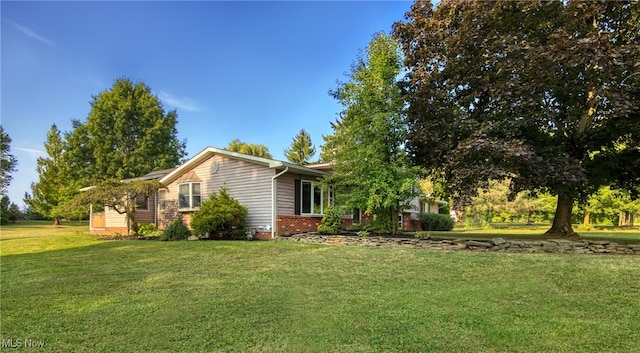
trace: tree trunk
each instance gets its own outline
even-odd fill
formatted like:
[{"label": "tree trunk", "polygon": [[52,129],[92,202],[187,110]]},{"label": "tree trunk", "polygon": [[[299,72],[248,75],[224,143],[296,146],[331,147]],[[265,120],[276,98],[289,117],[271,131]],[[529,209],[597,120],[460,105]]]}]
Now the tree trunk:
[{"label": "tree trunk", "polygon": [[53,226],[59,226],[60,224],[60,219],[56,217],[55,217],[53,221]]},{"label": "tree trunk", "polygon": [[571,222],[573,203],[573,198],[565,195],[558,195],[558,198],[556,210],[552,226],[545,234],[546,236],[559,237],[576,237],[579,235],[573,231]]},{"label": "tree trunk", "polygon": [[389,208],[389,209],[391,221],[391,228],[392,236],[393,236],[397,235],[398,225],[398,214],[396,210],[392,207]]},{"label": "tree trunk", "polygon": [[586,225],[590,223],[590,213],[589,211],[585,211],[584,219],[583,220],[583,224]]}]

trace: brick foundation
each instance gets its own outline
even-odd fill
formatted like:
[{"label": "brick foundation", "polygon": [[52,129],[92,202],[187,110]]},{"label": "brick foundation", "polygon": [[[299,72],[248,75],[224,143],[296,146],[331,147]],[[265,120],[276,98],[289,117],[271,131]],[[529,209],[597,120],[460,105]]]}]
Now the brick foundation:
[{"label": "brick foundation", "polygon": [[253,237],[255,238],[253,239],[264,240],[271,240],[271,236],[272,236],[271,232],[256,232]]},{"label": "brick foundation", "polygon": [[315,217],[311,216],[289,215],[279,215],[277,219],[277,235],[288,235],[307,232],[316,232],[319,225],[322,219],[323,218],[319,216]]},{"label": "brick foundation", "polygon": [[90,230],[90,234],[97,235],[115,235],[113,234],[127,235],[128,231],[127,227],[104,227],[106,228],[101,228],[99,229],[95,228]]}]

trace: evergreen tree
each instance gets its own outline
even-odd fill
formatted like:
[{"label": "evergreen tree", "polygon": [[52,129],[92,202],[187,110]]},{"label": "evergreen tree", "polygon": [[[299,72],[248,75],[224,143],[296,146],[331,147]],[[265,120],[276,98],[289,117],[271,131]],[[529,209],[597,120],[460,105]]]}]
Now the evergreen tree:
[{"label": "evergreen tree", "polygon": [[291,146],[284,151],[286,157],[289,162],[294,163],[300,165],[304,165],[309,164],[311,159],[316,151],[315,147],[312,143],[311,138],[307,131],[302,128],[299,133],[293,139]]},{"label": "evergreen tree", "polygon": [[53,219],[54,225],[58,225],[60,221],[63,217],[68,216],[60,206],[71,199],[79,192],[80,185],[72,180],[72,176],[65,172],[69,170],[64,158],[64,154],[67,148],[60,131],[54,123],[48,132],[44,145],[48,158],[38,157],[36,170],[39,176],[39,180],[31,185],[32,195],[26,194],[24,202],[32,208],[36,212],[48,218]]}]

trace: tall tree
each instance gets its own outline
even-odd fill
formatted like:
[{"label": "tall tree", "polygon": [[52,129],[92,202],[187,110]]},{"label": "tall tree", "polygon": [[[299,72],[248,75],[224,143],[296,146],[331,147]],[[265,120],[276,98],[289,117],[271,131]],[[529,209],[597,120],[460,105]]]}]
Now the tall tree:
[{"label": "tall tree", "polygon": [[284,151],[286,157],[289,162],[294,163],[300,165],[305,165],[310,163],[311,159],[316,152],[315,147],[312,142],[309,133],[305,129],[301,129],[299,133],[294,137],[290,147]]},{"label": "tall tree", "polygon": [[9,136],[4,130],[1,124],[0,126],[0,194],[4,194],[6,190],[12,179],[12,173],[16,170],[17,162],[17,158],[11,154],[10,155],[11,150],[10,146],[11,142],[11,138]]},{"label": "tall tree", "polygon": [[632,190],[640,181],[640,4],[636,1],[589,2],[579,1],[444,1],[434,8],[429,1],[416,1],[406,16],[407,21],[394,24],[394,34],[402,44],[408,73],[406,77],[410,131],[407,147],[415,163],[426,167],[444,169],[458,205],[466,205],[478,187],[486,186],[489,179],[512,178],[512,191],[527,190],[548,191],[558,196],[555,217],[549,235],[569,236],[575,234],[571,226],[572,207],[574,200],[583,198],[601,185],[612,183]]},{"label": "tall tree", "polygon": [[177,137],[177,112],[173,110],[165,113],[160,101],[143,82],[134,83],[125,77],[116,80],[111,89],[92,97],[90,113],[85,123],[74,121],[74,131],[68,136],[70,163],[75,164],[81,173],[89,178],[89,183],[94,183],[111,178],[123,179],[143,175],[154,170],[170,168],[179,164],[185,155],[185,141],[179,141]]},{"label": "tall tree", "polygon": [[36,212],[48,218],[53,219],[54,225],[58,225],[63,217],[69,216],[61,206],[67,201],[71,200],[79,191],[80,184],[74,182],[74,177],[66,172],[69,170],[65,158],[66,144],[59,129],[54,123],[48,132],[44,146],[48,157],[38,157],[36,170],[39,176],[39,180],[31,185],[32,195],[26,194],[24,201],[28,205]]},{"label": "tall tree", "polygon": [[397,81],[401,68],[401,59],[399,49],[396,41],[384,34],[377,34],[368,45],[365,56],[359,56],[352,66],[349,82],[341,83],[337,89],[331,93],[345,109],[335,123],[332,123],[333,135],[324,136],[326,156],[333,164],[334,174],[326,179],[335,188],[338,204],[348,209],[361,208],[368,214],[384,215],[393,234],[397,232],[397,218],[400,211],[408,207],[409,201],[417,195],[419,188],[417,181],[418,174],[416,168],[410,166],[410,162],[404,148],[407,133],[404,118],[404,103]]},{"label": "tall tree", "polygon": [[237,152],[254,156],[266,158],[273,158],[269,151],[267,146],[260,144],[252,144],[243,142],[238,139],[234,139],[234,140],[230,142],[227,148],[228,151]]}]

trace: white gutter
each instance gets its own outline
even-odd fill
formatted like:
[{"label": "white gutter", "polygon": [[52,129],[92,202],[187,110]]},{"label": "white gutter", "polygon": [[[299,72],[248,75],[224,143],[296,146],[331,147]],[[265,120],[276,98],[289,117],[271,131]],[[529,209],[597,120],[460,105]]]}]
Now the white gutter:
[{"label": "white gutter", "polygon": [[272,177],[272,210],[271,239],[274,239],[275,237],[276,219],[277,215],[276,214],[277,210],[276,193],[276,179],[280,176],[288,172],[289,168],[287,165],[284,170],[281,172],[277,174]]}]

